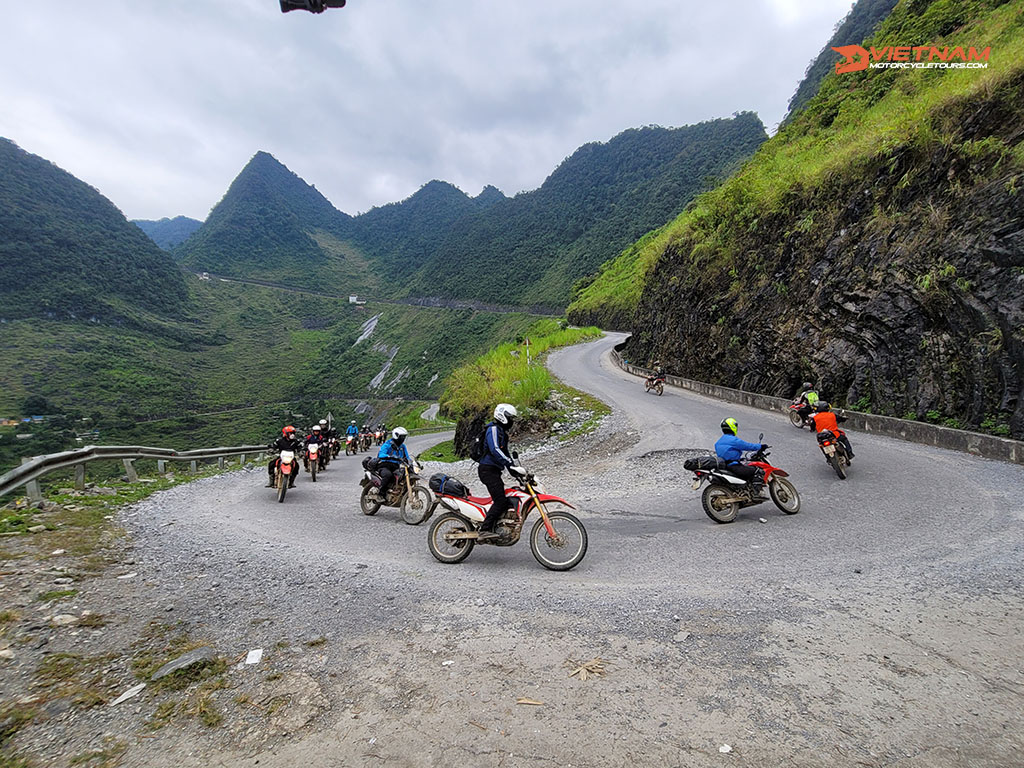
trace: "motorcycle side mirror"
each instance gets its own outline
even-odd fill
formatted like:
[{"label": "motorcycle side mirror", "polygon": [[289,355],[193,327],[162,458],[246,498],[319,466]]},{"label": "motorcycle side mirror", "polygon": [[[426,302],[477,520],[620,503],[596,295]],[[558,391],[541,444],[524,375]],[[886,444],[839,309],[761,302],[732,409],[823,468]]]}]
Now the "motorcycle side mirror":
[{"label": "motorcycle side mirror", "polygon": [[519,456],[518,452],[513,450],[512,455],[513,458],[518,460]]},{"label": "motorcycle side mirror", "polygon": [[764,433],[760,433],[759,435],[758,442],[763,442]]}]

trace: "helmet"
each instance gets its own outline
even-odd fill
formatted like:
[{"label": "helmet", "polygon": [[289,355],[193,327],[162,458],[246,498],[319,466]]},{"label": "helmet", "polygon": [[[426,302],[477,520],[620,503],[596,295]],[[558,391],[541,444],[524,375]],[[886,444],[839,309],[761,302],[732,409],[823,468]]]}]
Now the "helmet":
[{"label": "helmet", "polygon": [[286,436],[294,434],[296,430],[295,430],[294,426],[289,425],[282,428],[282,435]]},{"label": "helmet", "polygon": [[736,436],[738,433],[738,422],[733,418],[726,418],[721,423],[721,427],[723,434],[730,434]]},{"label": "helmet", "polygon": [[353,420],[349,423],[352,425],[356,425],[356,420]]},{"label": "helmet", "polygon": [[819,400],[815,406],[815,412],[826,412],[831,410],[831,406],[827,401]]},{"label": "helmet", "polygon": [[326,427],[328,423],[326,419],[321,419],[318,424],[322,427]]},{"label": "helmet", "polygon": [[321,430],[321,426],[319,425],[315,425],[311,428],[313,432],[320,432]]},{"label": "helmet", "polygon": [[802,385],[802,390],[807,391],[807,390],[811,390],[813,388],[813,384],[809,382],[804,382]]},{"label": "helmet", "polygon": [[392,440],[396,443],[400,445],[403,443],[408,434],[407,430],[402,427],[396,427],[391,434]]},{"label": "helmet", "polygon": [[512,426],[514,418],[518,416],[517,410],[513,405],[505,403],[499,403],[494,410],[494,419],[499,423],[508,427]]}]

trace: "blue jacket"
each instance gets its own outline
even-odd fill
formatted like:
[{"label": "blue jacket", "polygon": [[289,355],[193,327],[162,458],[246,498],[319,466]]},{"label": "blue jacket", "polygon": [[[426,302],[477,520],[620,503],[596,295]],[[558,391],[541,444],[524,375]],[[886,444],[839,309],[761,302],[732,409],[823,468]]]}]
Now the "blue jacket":
[{"label": "blue jacket", "polygon": [[385,461],[391,463],[401,463],[412,464],[412,461],[405,445],[395,445],[391,438],[382,444],[378,453],[378,460]]},{"label": "blue jacket", "polygon": [[743,451],[756,451],[760,449],[761,444],[750,443],[730,434],[724,434],[715,444],[715,451],[718,456],[727,463],[735,463],[741,460]]},{"label": "blue jacket", "polygon": [[357,426],[353,425],[349,425],[346,431],[346,435],[357,435],[359,431]]},{"label": "blue jacket", "polygon": [[480,466],[492,466],[505,469],[515,464],[508,450],[508,434],[504,427],[492,421],[485,428],[485,440],[486,452],[479,462]]}]

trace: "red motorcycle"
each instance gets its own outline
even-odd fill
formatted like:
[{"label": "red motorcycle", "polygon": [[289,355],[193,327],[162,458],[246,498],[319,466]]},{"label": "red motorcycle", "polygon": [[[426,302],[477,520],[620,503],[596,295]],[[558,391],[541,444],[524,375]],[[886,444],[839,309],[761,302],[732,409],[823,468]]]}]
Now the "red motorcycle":
[{"label": "red motorcycle", "polygon": [[[760,504],[768,500],[762,494],[762,487],[755,489],[752,484],[734,474],[715,457],[705,457],[697,459],[689,459],[684,464],[684,468],[694,472],[693,489],[698,490],[704,482],[708,483],[701,497],[703,509],[711,519],[718,523],[731,523],[737,518],[740,509]],[[765,448],[749,454],[745,463],[761,470],[763,474],[763,487],[767,488],[771,499],[784,514],[792,515],[800,512],[800,498],[795,486],[787,479],[788,473],[766,461],[769,451]],[[761,434],[759,442],[764,438]]]},{"label": "red motorcycle", "polygon": [[795,428],[801,429],[806,426],[813,428],[809,418],[813,411],[812,407],[799,401],[795,401],[790,404],[788,412],[791,423]]}]

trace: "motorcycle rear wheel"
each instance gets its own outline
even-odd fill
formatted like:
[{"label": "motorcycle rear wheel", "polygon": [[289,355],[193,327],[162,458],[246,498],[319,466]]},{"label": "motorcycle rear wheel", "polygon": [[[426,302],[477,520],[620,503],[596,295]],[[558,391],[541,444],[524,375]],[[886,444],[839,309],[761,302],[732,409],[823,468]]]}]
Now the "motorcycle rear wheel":
[{"label": "motorcycle rear wheel", "polygon": [[417,525],[427,520],[430,516],[433,509],[434,500],[429,490],[421,485],[413,485],[411,497],[408,493],[403,498],[400,509],[403,520],[410,525]]},{"label": "motorcycle rear wheel", "polygon": [[802,429],[804,425],[804,419],[798,412],[794,410],[790,410],[789,414],[789,418],[793,426],[799,429]]},{"label": "motorcycle rear wheel", "polygon": [[368,496],[373,486],[371,485],[366,485],[363,489],[360,498],[360,507],[363,514],[369,516],[376,515],[381,506],[381,503],[372,501]]},{"label": "motorcycle rear wheel", "polygon": [[457,539],[453,541],[446,540],[444,536],[456,533],[470,532],[472,528],[467,522],[457,515],[449,512],[437,517],[431,526],[428,535],[428,548],[432,555],[439,561],[446,564],[454,564],[463,561],[472,551],[475,545],[475,539]]},{"label": "motorcycle rear wheel", "polygon": [[843,460],[837,453],[829,457],[829,462],[836,474],[841,479],[846,479],[847,476]]},{"label": "motorcycle rear wheel", "polygon": [[793,484],[783,478],[777,477],[773,477],[768,485],[770,495],[773,501],[778,508],[787,515],[797,514],[800,510],[800,498],[798,493]]},{"label": "motorcycle rear wheel", "polygon": [[656,386],[656,391],[659,396],[663,395],[664,389],[664,385],[660,383],[659,382]]},{"label": "motorcycle rear wheel", "polygon": [[530,535],[530,547],[537,561],[547,569],[555,571],[564,571],[572,569],[582,560],[586,553],[588,545],[587,533],[581,522],[573,515],[565,511],[557,510],[546,514],[556,534],[556,539],[551,538],[544,523],[543,518],[539,518],[534,525]]},{"label": "motorcycle rear wheel", "polygon": [[734,522],[738,515],[740,508],[739,502],[724,502],[723,499],[731,496],[732,492],[723,486],[715,485],[708,485],[703,491],[701,500],[703,508],[707,515],[717,523],[725,524]]}]

